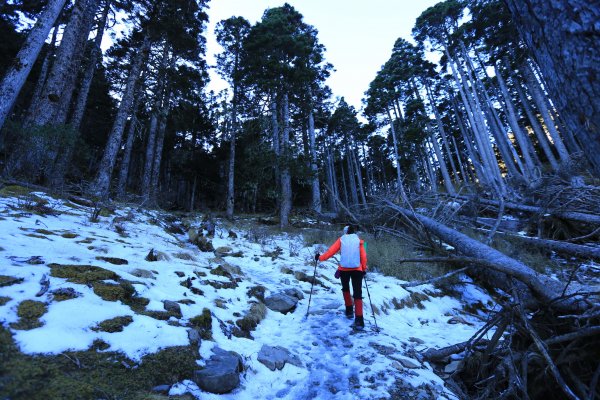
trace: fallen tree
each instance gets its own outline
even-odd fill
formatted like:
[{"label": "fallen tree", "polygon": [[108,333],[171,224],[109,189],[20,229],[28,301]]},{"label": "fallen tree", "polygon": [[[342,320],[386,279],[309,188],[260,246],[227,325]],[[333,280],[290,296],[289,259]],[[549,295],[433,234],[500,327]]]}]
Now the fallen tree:
[{"label": "fallen tree", "polygon": [[583,287],[575,283],[566,284],[555,280],[543,274],[538,273],[526,265],[488,246],[430,218],[385,200],[385,205],[391,209],[403,214],[407,218],[414,219],[430,232],[453,247],[458,252],[464,255],[485,261],[486,266],[515,278],[524,283],[543,304],[549,305],[561,311],[579,311],[590,307],[588,299],[582,295],[589,292],[593,289]]}]

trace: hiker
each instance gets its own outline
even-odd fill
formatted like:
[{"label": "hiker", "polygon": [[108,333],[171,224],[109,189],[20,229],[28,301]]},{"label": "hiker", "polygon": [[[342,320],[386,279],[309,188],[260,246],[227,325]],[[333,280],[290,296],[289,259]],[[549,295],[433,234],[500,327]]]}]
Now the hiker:
[{"label": "hiker", "polygon": [[[351,319],[355,315],[353,326],[361,331],[364,327],[362,291],[362,281],[367,269],[367,257],[364,242],[355,232],[355,228],[352,224],[344,227],[342,236],[322,255],[317,252],[315,256],[315,261],[325,261],[338,252],[341,252],[341,257],[338,268],[335,274],[336,278],[341,278],[343,296],[346,309],[345,313],[347,318]],[[350,281],[352,281],[353,293],[352,297],[350,293]]]}]

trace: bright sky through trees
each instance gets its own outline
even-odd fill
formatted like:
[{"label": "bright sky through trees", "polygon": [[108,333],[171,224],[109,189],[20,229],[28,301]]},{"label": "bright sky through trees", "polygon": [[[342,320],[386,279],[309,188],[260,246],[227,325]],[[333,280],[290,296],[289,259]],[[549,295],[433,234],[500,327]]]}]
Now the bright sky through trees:
[{"label": "bright sky through trees", "polygon": [[[380,67],[389,57],[393,44],[398,37],[402,37],[412,42],[411,31],[417,17],[427,8],[437,3],[440,0],[372,0],[368,2],[361,0],[287,0],[291,5],[304,16],[304,21],[317,29],[319,41],[326,47],[325,59],[334,65],[335,70],[327,82],[332,89],[335,96],[343,96],[348,103],[359,109],[364,92]],[[286,1],[278,0],[214,0],[209,3],[208,15],[210,19],[207,34],[208,46],[207,55],[210,66],[215,64],[214,54],[222,51],[214,36],[214,28],[216,23],[231,16],[241,16],[247,19],[253,24],[261,18],[265,9],[283,5]],[[211,82],[209,89],[217,91],[222,89],[225,85],[219,78],[215,71],[211,71]]]}]

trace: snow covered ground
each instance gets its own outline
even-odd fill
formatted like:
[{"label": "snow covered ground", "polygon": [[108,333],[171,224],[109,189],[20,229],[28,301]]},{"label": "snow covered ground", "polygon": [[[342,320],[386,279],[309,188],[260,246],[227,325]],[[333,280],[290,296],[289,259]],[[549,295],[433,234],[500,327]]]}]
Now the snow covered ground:
[{"label": "snow covered ground", "polygon": [[[23,279],[20,283],[0,287],[0,295],[10,299],[0,307],[0,323],[7,327],[18,321],[17,307],[24,300],[44,301],[49,309],[41,318],[42,326],[28,330],[10,328],[22,352],[56,354],[69,350],[87,350],[98,338],[110,345],[109,351],[121,351],[133,360],[166,347],[189,344],[186,322],[207,307],[213,315],[212,340],[201,341],[199,366],[209,358],[215,346],[239,353],[244,360],[245,370],[239,387],[229,394],[219,395],[204,392],[189,379],[171,386],[170,394],[190,393],[200,399],[388,399],[400,382],[422,390],[424,398],[455,399],[430,365],[419,360],[418,354],[429,348],[441,347],[467,340],[484,324],[483,318],[461,311],[465,304],[492,304],[489,297],[472,285],[464,285],[464,293],[460,299],[446,296],[430,285],[402,290],[399,280],[374,273],[367,274],[372,303],[378,311],[375,322],[381,330],[377,333],[367,292],[364,287],[366,331],[356,334],[349,328],[351,322],[344,317],[340,282],[333,277],[336,265],[324,262],[317,270],[317,277],[324,285],[314,285],[309,313],[306,317],[311,285],[283,272],[285,268],[313,275],[312,258],[317,246],[303,246],[301,237],[283,234],[251,240],[253,235],[233,225],[237,238],[231,239],[223,225],[218,222],[213,247],[229,246],[242,257],[224,256],[226,262],[241,269],[241,279],[236,288],[215,288],[209,285],[199,286],[200,278],[193,283],[204,294],[195,294],[180,283],[187,277],[196,277],[225,282],[226,278],[209,274],[216,265],[214,253],[201,251],[188,241],[188,234],[171,234],[164,229],[164,213],[123,207],[96,222],[90,222],[92,209],[34,193],[60,214],[42,216],[22,211],[23,201],[15,197],[0,198],[0,275]],[[181,317],[176,324],[139,314],[120,301],[105,301],[88,285],[75,283],[50,275],[51,263],[99,266],[133,282],[138,295],[150,300],[145,310],[164,311],[163,301],[193,300],[181,305]],[[305,295],[294,311],[286,314],[268,310],[266,317],[252,333],[254,340],[227,335],[217,322],[235,319],[232,315],[244,315],[250,307],[247,290],[258,285],[265,286],[267,295],[289,288],[299,288]],[[257,355],[264,344],[284,347],[300,359],[302,366],[286,364],[282,370],[272,371],[257,360]],[[129,315],[134,320],[120,332],[109,333],[92,329],[106,319]],[[53,301],[52,290],[68,287],[75,289],[79,296],[66,301]],[[152,262],[144,260],[151,248],[162,254],[161,260]],[[97,257],[111,257],[127,260],[129,264],[115,265]],[[38,297],[44,275],[49,279],[49,291]],[[277,248],[283,250],[275,259],[266,254]],[[146,276],[140,276],[139,270],[152,271]]]}]

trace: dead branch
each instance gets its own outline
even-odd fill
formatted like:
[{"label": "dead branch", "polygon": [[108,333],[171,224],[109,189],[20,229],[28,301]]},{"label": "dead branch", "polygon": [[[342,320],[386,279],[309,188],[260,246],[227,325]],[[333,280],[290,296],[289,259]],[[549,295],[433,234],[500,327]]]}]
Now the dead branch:
[{"label": "dead branch", "polygon": [[536,247],[545,249],[582,258],[588,258],[600,260],[600,247],[593,247],[585,245],[582,245],[560,241],[546,239],[542,239],[525,236],[515,235],[498,232],[502,235],[532,245]]},{"label": "dead branch", "polygon": [[399,285],[403,288],[413,287],[437,282],[466,271],[469,267],[465,267],[458,270],[452,271],[442,276],[437,277],[429,279],[424,281],[412,282]]},{"label": "dead branch", "polygon": [[38,297],[40,297],[48,291],[50,282],[46,274],[44,274],[40,280],[41,288],[36,294],[35,296]]}]

